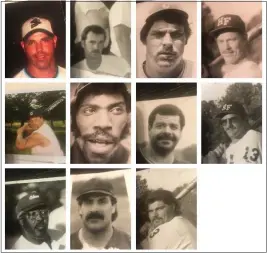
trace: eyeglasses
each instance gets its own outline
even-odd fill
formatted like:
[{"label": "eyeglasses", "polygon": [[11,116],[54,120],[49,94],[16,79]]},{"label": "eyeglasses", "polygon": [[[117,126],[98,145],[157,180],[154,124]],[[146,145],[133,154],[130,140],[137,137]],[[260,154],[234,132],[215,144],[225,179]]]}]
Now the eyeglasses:
[{"label": "eyeglasses", "polygon": [[26,213],[26,217],[32,220],[34,220],[39,216],[43,218],[48,215],[48,210],[46,209],[37,209],[35,210],[29,211]]}]

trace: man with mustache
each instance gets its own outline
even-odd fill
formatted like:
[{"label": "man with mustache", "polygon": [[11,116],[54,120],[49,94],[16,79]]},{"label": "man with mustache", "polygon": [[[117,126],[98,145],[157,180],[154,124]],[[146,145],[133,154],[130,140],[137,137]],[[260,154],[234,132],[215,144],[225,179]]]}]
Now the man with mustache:
[{"label": "man with mustache", "polygon": [[183,58],[184,49],[191,34],[191,30],[188,21],[188,15],[181,7],[178,3],[166,2],[154,2],[152,3],[148,2],[149,8],[149,14],[144,25],[141,30],[140,35],[140,40],[146,47],[146,59],[141,66],[137,69],[137,77],[160,78],[183,78],[194,77],[196,74],[194,64],[190,61]]},{"label": "man with mustache", "polygon": [[82,227],[76,232],[71,235],[71,249],[95,250],[114,249],[131,249],[131,243],[130,236],[124,232],[114,227],[112,223],[115,221],[118,215],[117,206],[117,199],[114,194],[113,186],[108,180],[99,178],[92,178],[82,185],[79,191],[77,198],[79,215],[82,221]]},{"label": "man with mustache", "polygon": [[230,139],[230,143],[227,147],[226,144],[221,144],[212,151],[209,152],[204,158],[203,163],[210,163],[215,164],[219,163],[236,164],[262,164],[262,134],[259,132],[252,129],[249,124],[247,114],[244,108],[240,103],[234,101],[230,101],[224,104],[220,109],[220,111],[216,117],[220,120],[222,128]]},{"label": "man with mustache", "polygon": [[72,128],[75,140],[71,148],[71,163],[111,163],[116,164],[129,162],[130,154],[130,149],[127,145],[122,143],[129,137],[131,102],[130,95],[125,84],[119,83],[88,83],[86,84],[79,84],[76,90],[74,98],[71,105]]},{"label": "man with mustache", "polygon": [[13,249],[32,250],[40,250],[65,249],[63,233],[60,231],[52,229],[48,229],[49,215],[48,207],[42,196],[36,192],[31,192],[19,200],[16,207],[16,216],[21,227],[22,234],[13,246]]},{"label": "man with mustache", "polygon": [[[244,21],[240,17],[236,15],[231,14],[227,14],[217,18],[214,29],[209,33],[215,39],[220,53],[224,61],[224,63],[220,70],[222,76],[212,76],[214,77],[235,78],[261,78],[262,74],[260,69],[258,65],[250,59],[248,48],[248,37]],[[213,73],[217,71],[212,70]]]},{"label": "man with mustache", "polygon": [[24,22],[22,26],[22,37],[21,46],[26,56],[27,60],[27,66],[14,76],[14,78],[65,78],[66,73],[64,69],[56,64],[55,55],[55,51],[57,43],[57,37],[54,33],[51,24],[51,22],[47,19],[39,17],[32,17]]},{"label": "man with mustache", "polygon": [[162,189],[158,189],[151,192],[149,194],[146,201],[147,205],[147,212],[149,220],[149,230],[147,236],[141,243],[142,249],[146,249],[161,250],[167,249],[171,250],[176,249],[182,250],[189,249],[196,249],[196,229],[191,222],[182,216],[179,203],[178,202],[170,191]]},{"label": "man with mustache", "polygon": [[179,141],[181,137],[182,131],[185,125],[185,118],[183,113],[177,106],[169,104],[163,104],[156,107],[150,114],[148,119],[149,141],[148,145],[137,148],[136,157],[137,163],[142,164],[153,163],[164,164],[168,164],[187,163],[189,162],[181,161],[177,160],[174,153],[175,148]]}]

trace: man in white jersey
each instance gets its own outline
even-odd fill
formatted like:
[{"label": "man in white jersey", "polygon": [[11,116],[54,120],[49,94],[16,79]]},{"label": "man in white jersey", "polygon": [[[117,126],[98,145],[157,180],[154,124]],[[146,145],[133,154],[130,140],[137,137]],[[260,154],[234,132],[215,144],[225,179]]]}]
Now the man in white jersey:
[{"label": "man in white jersey", "polygon": [[65,78],[65,69],[64,69],[56,64],[55,55],[55,51],[57,43],[57,37],[54,33],[52,27],[51,22],[47,19],[39,17],[32,17],[24,22],[22,26],[22,37],[21,46],[26,56],[27,60],[27,66],[14,76],[14,78]]},{"label": "man in white jersey", "polygon": [[35,192],[31,192],[19,200],[16,207],[16,216],[18,220],[22,230],[22,234],[15,243],[12,248],[18,250],[56,250],[65,248],[65,243],[63,233],[60,231],[52,229],[48,229],[49,215],[48,207],[43,198],[39,193]]},{"label": "man in white jersey", "polygon": [[246,111],[242,105],[236,102],[232,101],[223,105],[220,112],[217,116],[221,121],[221,125],[231,141],[228,147],[224,144],[220,144],[215,150],[209,152],[205,158],[203,163],[217,163],[240,164],[262,164],[262,135],[259,131],[252,130],[248,122],[247,115]]},{"label": "man in white jersey", "polygon": [[[19,150],[31,149],[31,155],[50,156],[63,156],[64,154],[61,149],[60,144],[54,132],[50,126],[46,123],[43,117],[43,113],[41,109],[29,112],[29,121],[17,130],[16,147]],[[30,134],[26,137],[24,137],[24,134],[28,134],[26,133]]]},{"label": "man in white jersey", "polygon": [[219,51],[222,57],[223,57],[224,63],[221,68],[221,76],[212,76],[214,77],[235,78],[261,78],[262,74],[259,66],[253,61],[249,59],[248,48],[248,38],[244,22],[239,16],[230,14],[226,14],[218,18],[215,24],[214,28],[210,33],[211,36],[215,38]]},{"label": "man in white jersey", "polygon": [[[106,31],[106,22],[100,12],[96,10],[89,12],[92,14],[88,16],[86,15],[83,19],[83,26],[80,26],[81,32],[78,34],[81,34],[81,45],[84,51],[85,59],[77,63],[71,67],[71,77],[75,78],[86,77],[108,77],[112,76],[117,77],[130,77],[130,67],[128,63],[123,58],[110,54],[104,55],[103,52],[107,38],[108,34]],[[92,20],[92,15],[95,17]]]},{"label": "man in white jersey", "polygon": [[153,190],[148,196],[147,201],[147,207],[148,215],[150,223],[149,230],[147,236],[141,243],[142,249],[163,250],[175,250],[196,249],[196,228],[186,218],[182,217],[179,204],[171,192],[163,189]]},{"label": "man in white jersey", "polygon": [[166,78],[188,78],[197,76],[194,63],[183,58],[184,49],[191,34],[191,31],[188,20],[188,15],[177,3],[167,2],[155,2],[151,3],[149,2],[150,7],[149,15],[140,33],[140,40],[146,47],[146,59],[141,66],[138,66],[137,71],[137,77]]}]

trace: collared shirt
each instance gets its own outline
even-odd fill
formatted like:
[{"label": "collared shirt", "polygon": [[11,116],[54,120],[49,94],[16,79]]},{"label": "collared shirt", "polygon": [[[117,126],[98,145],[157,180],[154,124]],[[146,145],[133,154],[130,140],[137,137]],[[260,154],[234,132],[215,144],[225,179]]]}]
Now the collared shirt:
[{"label": "collared shirt", "polygon": [[[130,153],[123,145],[119,144],[119,146],[115,152],[110,159],[109,164],[119,164],[128,163]],[[86,159],[77,141],[75,141],[71,148],[71,163],[76,164],[90,164],[91,162]]]},{"label": "collared shirt", "polygon": [[[23,68],[20,72],[16,74],[13,78],[35,78],[32,76],[27,72],[26,68]],[[66,73],[65,69],[59,66],[57,68],[57,72],[54,78],[58,78],[65,79],[66,77]]]},{"label": "collared shirt", "polygon": [[[126,233],[117,229],[118,228],[113,227],[113,232],[112,236],[104,248],[104,249],[108,249],[112,250],[113,249],[131,249],[131,240],[130,236]],[[99,250],[99,249],[94,247],[87,242],[85,240],[83,237],[80,228],[80,230],[72,234],[71,235],[71,249],[80,249],[95,250]]]}]

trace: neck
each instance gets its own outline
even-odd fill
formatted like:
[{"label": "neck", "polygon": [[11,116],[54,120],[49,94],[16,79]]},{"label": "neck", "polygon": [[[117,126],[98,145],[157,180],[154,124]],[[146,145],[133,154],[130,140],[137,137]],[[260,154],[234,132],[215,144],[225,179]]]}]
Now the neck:
[{"label": "neck", "polygon": [[174,160],[174,156],[173,152],[168,153],[170,154],[163,155],[159,154],[154,150],[150,144],[148,146],[144,148],[144,154],[148,160],[149,159],[152,163],[163,164],[172,164]]},{"label": "neck", "polygon": [[97,70],[100,66],[102,62],[102,55],[98,56],[100,57],[87,57],[86,59],[86,63],[89,69],[93,70]]},{"label": "neck", "polygon": [[52,78],[56,77],[58,70],[58,69],[54,61],[53,62],[47,69],[40,69],[36,67],[33,65],[28,65],[26,69],[26,71],[31,77],[40,78]]},{"label": "neck", "polygon": [[160,68],[156,66],[156,65],[151,59],[147,59],[144,63],[143,65],[143,69],[147,77],[160,78],[164,77],[167,78],[176,78],[180,76],[184,70],[185,64],[184,60],[182,58],[180,61],[178,65],[174,68],[167,72],[163,71],[165,72],[160,71]]},{"label": "neck", "polygon": [[241,133],[238,137],[234,138],[231,139],[232,144],[237,143],[242,137],[243,139],[243,137],[249,130],[249,129],[247,126],[244,131],[243,130],[242,135]]},{"label": "neck", "polygon": [[84,226],[81,230],[81,234],[86,243],[94,247],[103,248],[106,246],[113,234],[113,228],[111,224],[104,230],[99,233],[91,232],[87,229]]},{"label": "neck", "polygon": [[43,243],[44,242],[46,242],[50,247],[51,245],[51,239],[49,235],[48,234],[47,232],[44,236],[40,237],[37,237],[29,233],[25,232],[24,235],[24,236],[26,239],[34,244],[38,244],[39,245]]}]

